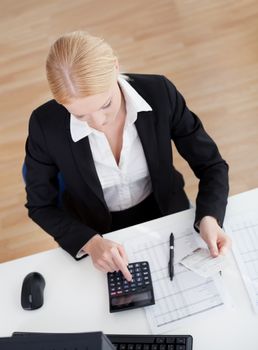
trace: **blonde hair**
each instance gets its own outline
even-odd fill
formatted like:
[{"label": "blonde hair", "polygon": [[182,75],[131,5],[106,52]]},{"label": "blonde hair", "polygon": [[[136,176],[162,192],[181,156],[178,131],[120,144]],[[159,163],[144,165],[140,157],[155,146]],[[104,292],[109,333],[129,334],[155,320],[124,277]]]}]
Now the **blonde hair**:
[{"label": "blonde hair", "polygon": [[58,38],[51,47],[46,62],[46,69],[47,77],[51,92],[58,103],[65,104],[70,102],[74,99],[102,93],[108,90],[112,84],[115,78],[115,65],[116,57],[111,47],[101,38],[95,37],[84,31],[75,31],[64,35]]}]

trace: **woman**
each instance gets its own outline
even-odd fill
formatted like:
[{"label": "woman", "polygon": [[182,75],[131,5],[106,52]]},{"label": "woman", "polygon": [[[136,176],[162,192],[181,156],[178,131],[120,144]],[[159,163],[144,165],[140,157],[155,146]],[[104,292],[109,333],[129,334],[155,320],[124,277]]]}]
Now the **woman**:
[{"label": "woman", "polygon": [[[120,245],[101,236],[105,233],[189,208],[189,202],[185,194],[183,176],[173,167],[171,144],[172,139],[180,154],[185,158],[200,181],[196,205],[195,226],[208,246],[212,256],[225,253],[230,246],[230,240],[221,227],[224,217],[228,192],[228,166],[221,157],[215,144],[205,131],[198,117],[188,109],[183,98],[172,83],[163,76],[153,75],[129,74],[125,77],[119,73],[118,61],[109,45],[99,38],[92,36],[85,32],[78,31],[66,34],[58,39],[50,49],[46,65],[48,82],[54,98],[34,110],[30,119],[25,162],[27,170],[26,181],[28,215],[47,232],[52,235],[59,245],[77,259],[87,254],[91,256],[94,265],[103,272],[120,270],[129,281],[131,276],[127,268],[127,258],[124,248]],[[65,183],[65,190],[62,194],[61,206],[58,203],[57,173],[61,173]]]}]

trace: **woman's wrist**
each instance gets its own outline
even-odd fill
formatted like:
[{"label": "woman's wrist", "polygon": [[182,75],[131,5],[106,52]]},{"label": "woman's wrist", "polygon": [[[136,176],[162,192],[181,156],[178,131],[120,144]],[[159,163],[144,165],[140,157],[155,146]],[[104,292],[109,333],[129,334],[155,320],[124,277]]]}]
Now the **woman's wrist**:
[{"label": "woman's wrist", "polygon": [[103,238],[100,236],[102,235],[96,234],[91,238],[89,239],[87,243],[86,243],[82,249],[83,249],[83,250],[86,254],[90,254],[92,246],[93,245],[98,241]]},{"label": "woman's wrist", "polygon": [[209,223],[220,225],[218,224],[218,220],[215,217],[211,216],[205,216],[198,222],[198,226],[196,226],[200,229],[202,225]]}]

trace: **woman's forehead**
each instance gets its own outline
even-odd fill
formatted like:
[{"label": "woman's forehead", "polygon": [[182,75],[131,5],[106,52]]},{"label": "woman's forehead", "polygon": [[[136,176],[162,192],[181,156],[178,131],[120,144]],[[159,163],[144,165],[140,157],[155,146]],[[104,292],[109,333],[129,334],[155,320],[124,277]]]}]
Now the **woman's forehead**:
[{"label": "woman's forehead", "polygon": [[108,103],[112,97],[114,92],[114,88],[112,86],[112,88],[105,92],[98,94],[85,97],[81,98],[77,98],[72,101],[71,103],[65,104],[65,106],[72,114],[76,115],[85,114],[89,114],[98,111]]}]

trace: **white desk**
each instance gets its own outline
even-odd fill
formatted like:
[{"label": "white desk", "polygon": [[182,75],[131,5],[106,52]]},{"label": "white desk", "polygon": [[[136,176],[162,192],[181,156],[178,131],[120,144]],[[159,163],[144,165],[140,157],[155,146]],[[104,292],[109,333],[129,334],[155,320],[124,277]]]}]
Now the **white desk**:
[{"label": "white desk", "polygon": [[[149,330],[144,311],[140,309],[113,314],[109,313],[108,297],[106,275],[98,271],[92,266],[90,257],[77,262],[65,252],[59,248],[6,263],[0,264],[0,336],[9,336],[15,331],[68,332],[80,332],[101,330],[105,333],[138,333],[149,334]],[[234,306],[221,315],[207,315],[202,321],[194,322],[185,327],[177,328],[175,334],[192,334],[194,339],[194,350],[232,349],[236,350],[245,349],[256,350],[258,345],[258,315],[253,312],[249,299],[232,255],[230,255],[231,267],[224,275],[226,286],[230,293]],[[46,280],[45,301],[42,308],[34,311],[24,311],[20,305],[20,295],[22,282],[25,275],[32,271],[37,271],[43,274]],[[258,189],[230,197],[226,215],[234,215],[253,208],[258,202]],[[149,222],[140,225],[153,229],[158,228],[161,222],[171,223],[171,229],[180,220],[194,216],[193,208],[189,210]],[[136,226],[111,233],[106,236],[114,240],[122,242],[135,234]]]}]

